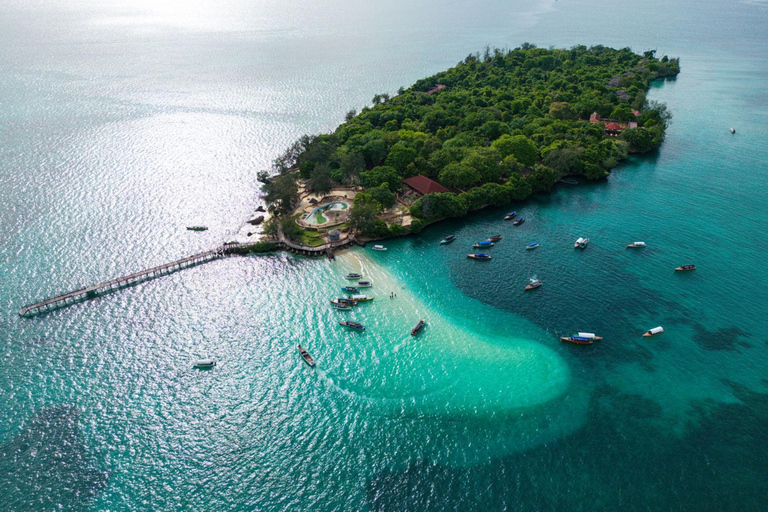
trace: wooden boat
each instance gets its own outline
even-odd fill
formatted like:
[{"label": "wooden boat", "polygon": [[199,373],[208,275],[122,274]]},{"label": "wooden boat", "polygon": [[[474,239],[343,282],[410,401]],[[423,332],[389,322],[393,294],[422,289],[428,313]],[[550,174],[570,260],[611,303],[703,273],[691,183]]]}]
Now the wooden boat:
[{"label": "wooden boat", "polygon": [[345,304],[338,303],[334,303],[333,302],[332,307],[338,310],[347,311],[351,310],[352,306]]},{"label": "wooden boat", "polygon": [[493,245],[495,244],[491,241],[488,240],[480,242],[474,244],[472,248],[487,248],[495,246]]},{"label": "wooden boat", "polygon": [[674,269],[677,272],[687,271],[691,271],[696,270],[696,266],[691,264],[687,265],[683,265]]},{"label": "wooden boat", "polygon": [[442,241],[441,239],[440,244],[448,244],[452,242],[456,239],[456,235],[448,235],[450,236],[446,236]]},{"label": "wooden boat", "polygon": [[494,243],[497,242],[502,239],[502,235],[498,234],[497,235],[493,235],[486,240]]},{"label": "wooden boat", "polygon": [[526,292],[527,291],[532,290],[537,288],[541,286],[543,284],[537,279],[530,278],[530,283],[525,287]]},{"label": "wooden boat", "polygon": [[641,241],[637,241],[632,243],[625,246],[628,248],[642,248],[646,247],[646,243]]},{"label": "wooden boat", "polygon": [[588,244],[590,240],[588,239],[590,238],[583,238],[581,237],[576,240],[574,244],[574,248],[585,249]]},{"label": "wooden boat", "polygon": [[539,244],[537,243],[531,243],[526,246],[526,250],[531,250],[539,247]]},{"label": "wooden boat", "polygon": [[593,340],[596,341],[602,341],[603,337],[595,335],[594,333],[584,332],[578,332],[574,337],[588,338]]},{"label": "wooden boat", "polygon": [[423,328],[425,326],[425,322],[422,318],[414,327],[411,332],[411,335],[414,336],[420,332]]},{"label": "wooden boat", "polygon": [[481,260],[490,260],[491,256],[487,254],[479,253],[475,254],[467,254],[467,258]]},{"label": "wooden boat", "polygon": [[657,327],[653,328],[643,334],[643,337],[651,337],[662,333],[666,331],[660,326]]},{"label": "wooden boat", "polygon": [[297,346],[300,353],[305,362],[311,367],[315,367],[316,364],[314,360],[310,354],[299,344]]},{"label": "wooden boat", "polygon": [[565,337],[560,337],[561,342],[567,342],[584,345],[589,345],[593,344],[593,339],[589,338],[582,337],[576,336],[569,336]]},{"label": "wooden boat", "polygon": [[358,302],[354,300],[349,298],[337,298],[337,299],[330,301],[333,302],[352,306],[356,306]]},{"label": "wooden boat", "polygon": [[185,229],[192,231],[204,231],[208,230],[208,227],[204,226],[189,226]]},{"label": "wooden boat", "polygon": [[354,294],[359,293],[359,289],[355,287],[349,286],[342,288],[342,291],[347,293]]},{"label": "wooden boat", "polygon": [[346,277],[347,279],[356,280],[357,280],[363,277],[362,274],[354,273],[348,273]]},{"label": "wooden boat", "polygon": [[387,251],[387,248],[382,245],[374,245],[372,248],[372,250],[379,251]]},{"label": "wooden boat", "polygon": [[571,185],[578,185],[579,182],[577,180],[569,178],[563,178],[559,180],[560,182]]},{"label": "wooden boat", "polygon": [[199,369],[206,369],[214,367],[216,365],[216,361],[215,361],[211,359],[204,359],[196,361],[193,367]]},{"label": "wooden boat", "polygon": [[514,227],[515,226],[518,226],[525,222],[525,219],[522,217],[519,218],[513,222]]},{"label": "wooden boat", "polygon": [[736,132],[736,131],[732,126],[729,130],[731,134],[735,134]]},{"label": "wooden boat", "polygon": [[340,325],[356,330],[361,331],[365,331],[365,326],[357,322],[351,321],[342,321],[341,320]]},{"label": "wooden boat", "polygon": [[517,214],[516,210],[512,212],[509,212],[504,218],[504,220],[512,220]]},{"label": "wooden boat", "polygon": [[375,297],[371,297],[366,295],[353,295],[349,298],[354,301],[361,302],[373,301]]},{"label": "wooden boat", "polygon": [[357,284],[357,288],[367,288],[372,287],[373,284],[372,281],[359,281]]}]

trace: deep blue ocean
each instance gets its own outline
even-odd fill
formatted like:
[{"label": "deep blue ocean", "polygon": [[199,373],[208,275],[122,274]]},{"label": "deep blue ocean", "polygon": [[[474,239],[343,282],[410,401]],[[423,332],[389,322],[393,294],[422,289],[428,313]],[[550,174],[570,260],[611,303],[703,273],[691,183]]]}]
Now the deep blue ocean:
[{"label": "deep blue ocean", "polygon": [[[176,0],[37,2],[5,0],[0,10],[0,510],[461,510],[764,510],[768,508],[768,270],[763,263],[768,246],[768,2],[554,0],[443,2]],[[680,77],[654,83],[648,98],[666,103],[674,118],[657,154],[629,158],[603,183],[558,184],[550,195],[432,226],[420,236],[387,241],[387,253],[359,248],[341,253],[334,262],[282,254],[226,258],[40,317],[20,318],[18,309],[36,300],[212,248],[234,235],[261,202],[256,174],[301,134],[332,131],[347,111],[453,65],[487,46],[513,48],[526,41],[545,47],[601,44],[681,58]],[[327,308],[352,270],[372,278],[375,301],[347,314]],[[470,243],[501,232],[490,263],[466,260]],[[589,347],[560,343],[559,336],[594,331],[605,339]],[[344,317],[365,323],[366,333],[349,332],[337,324]],[[192,371],[191,362],[209,356],[219,361],[211,371]],[[500,219],[513,208],[528,220],[517,229]],[[300,342],[319,363],[310,370],[295,351]],[[422,317],[428,327],[415,339],[409,329]],[[531,293],[522,290],[532,276],[545,284]],[[576,237],[592,240],[584,252],[572,249]],[[645,339],[642,333],[660,324],[667,332]],[[674,273],[676,265],[696,263],[696,272]],[[624,248],[638,239],[649,245],[640,251]],[[447,234],[459,235],[451,246],[437,243]],[[185,230],[190,224],[208,225],[202,234]]]}]

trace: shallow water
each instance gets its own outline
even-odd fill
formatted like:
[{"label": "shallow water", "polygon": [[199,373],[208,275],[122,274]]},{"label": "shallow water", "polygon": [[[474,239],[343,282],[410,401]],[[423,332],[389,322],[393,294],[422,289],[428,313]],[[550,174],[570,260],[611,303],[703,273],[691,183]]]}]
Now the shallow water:
[{"label": "shallow water", "polygon": [[[30,4],[13,0],[0,8],[0,327],[4,379],[0,379],[0,496],[15,496],[7,508],[253,510],[627,509],[764,510],[765,453],[768,273],[759,265],[768,246],[764,201],[768,183],[767,5],[763,2],[647,2],[639,5],[593,0],[574,2],[385,3],[174,2]],[[354,249],[332,262],[280,254],[216,261],[41,317],[21,320],[16,311],[34,300],[214,247],[238,231],[258,203],[256,173],[298,135],[331,130],[350,108],[361,108],[375,93],[392,92],[489,45],[512,47],[526,40],[542,45],[602,44],[681,56],[683,73],[676,80],[655,84],[650,97],[667,103],[675,117],[659,154],[627,161],[604,183],[563,186],[523,204],[437,224],[418,237],[387,241],[388,252]],[[374,301],[347,313],[331,310],[328,299],[341,294],[345,274],[358,268],[374,281]],[[501,232],[490,262],[466,260],[472,243]],[[600,333],[605,341],[586,347],[561,343],[557,337],[585,330]],[[213,371],[191,371],[191,362],[207,356],[219,361]],[[297,342],[307,347],[319,364],[310,370],[295,351]],[[337,323],[343,317],[365,323],[366,333],[350,332]],[[528,219],[519,228],[501,220],[509,208]],[[673,267],[695,262],[697,272],[675,275]],[[646,340],[640,334],[659,324],[666,333]],[[531,276],[545,283],[538,291],[522,291]],[[571,247],[580,235],[592,239],[584,252]],[[428,325],[416,338],[409,331],[423,317]],[[645,250],[624,249],[635,239],[648,242]],[[442,247],[438,241],[454,232],[458,241]],[[204,233],[188,232],[192,223],[211,227]]]}]

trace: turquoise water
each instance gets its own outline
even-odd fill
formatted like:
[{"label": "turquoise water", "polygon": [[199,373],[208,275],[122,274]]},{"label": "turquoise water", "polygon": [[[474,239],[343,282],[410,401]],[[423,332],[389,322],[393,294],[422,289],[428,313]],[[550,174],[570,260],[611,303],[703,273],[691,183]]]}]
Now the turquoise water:
[{"label": "turquoise water", "polygon": [[304,220],[308,224],[313,224],[317,225],[324,224],[329,220],[321,214],[326,211],[338,211],[345,210],[349,207],[346,203],[340,202],[334,202],[317,208],[316,208],[309,213]]},{"label": "turquoise water", "polygon": [[[0,509],[5,510],[367,510],[765,510],[768,342],[765,199],[768,182],[767,5],[763,2],[645,2],[639,5],[599,0],[450,3],[379,2],[298,4],[294,2],[134,2],[130,7],[88,0],[69,4],[9,1],[0,8],[0,341],[4,357],[0,387]],[[525,40],[544,45],[602,44],[679,55],[683,68],[678,80],[655,84],[650,97],[668,104],[675,117],[659,154],[627,161],[604,184],[559,185],[549,196],[435,225],[419,237],[386,242],[388,252],[354,249],[329,262],[281,254],[216,261],[39,318],[21,320],[16,311],[27,302],[216,246],[239,229],[258,203],[257,172],[300,134],[328,131],[371,98],[451,65],[484,45],[514,46]],[[374,281],[374,301],[346,314],[329,308],[347,272],[360,270]],[[466,260],[472,242],[501,232],[490,262]],[[586,348],[558,342],[558,336],[585,330],[600,333],[605,340]],[[313,371],[301,362],[295,344],[305,345],[319,363]],[[207,356],[219,361],[212,371],[191,371],[191,362]],[[367,332],[351,332],[337,323],[343,317],[363,322]],[[528,220],[517,228],[500,219],[512,208]],[[671,269],[687,262],[699,266],[695,273],[675,274]],[[658,324],[668,332],[649,340],[640,335]],[[531,276],[545,283],[538,291],[522,291]],[[584,252],[571,247],[580,235],[592,239]],[[416,339],[409,331],[421,317],[428,325]],[[203,234],[185,231],[193,223],[211,227]],[[647,241],[646,250],[624,249],[634,240]],[[454,232],[458,241],[442,247],[438,241]]]}]

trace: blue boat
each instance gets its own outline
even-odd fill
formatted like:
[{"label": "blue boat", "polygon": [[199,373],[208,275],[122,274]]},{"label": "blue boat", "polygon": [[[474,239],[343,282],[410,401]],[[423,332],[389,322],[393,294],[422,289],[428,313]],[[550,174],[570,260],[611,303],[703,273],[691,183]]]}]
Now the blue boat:
[{"label": "blue boat", "polygon": [[504,220],[510,220],[514,218],[517,214],[516,210],[512,212],[509,212],[504,218]]},{"label": "blue boat", "polygon": [[539,245],[538,243],[531,243],[526,246],[526,250],[531,250],[536,248],[540,246]]},{"label": "blue boat", "polygon": [[359,292],[358,288],[349,286],[342,288],[342,291],[353,294],[358,293],[360,293]]},{"label": "blue boat", "polygon": [[525,222],[525,219],[522,217],[519,218],[513,222],[513,225],[517,226]]},{"label": "blue boat", "polygon": [[484,241],[480,242],[474,244],[473,247],[476,248],[486,248],[491,247],[495,244],[489,240]]},{"label": "blue boat", "polygon": [[482,253],[478,253],[476,254],[469,254],[468,253],[467,258],[473,259],[484,260],[490,260],[491,256],[487,254]]}]

